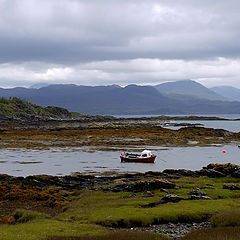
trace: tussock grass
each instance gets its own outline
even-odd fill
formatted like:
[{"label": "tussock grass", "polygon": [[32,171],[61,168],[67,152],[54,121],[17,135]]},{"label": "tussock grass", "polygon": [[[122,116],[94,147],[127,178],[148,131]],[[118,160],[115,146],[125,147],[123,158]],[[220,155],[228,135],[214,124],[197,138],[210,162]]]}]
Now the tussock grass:
[{"label": "tussock grass", "polygon": [[153,202],[159,201],[159,196],[148,198],[144,198],[140,195],[134,198],[126,199],[122,197],[123,193],[104,193],[93,191],[84,191],[81,195],[80,199],[71,203],[65,212],[56,217],[57,220],[65,219],[99,224],[110,227],[122,227],[145,226],[152,224],[175,222],[198,222],[208,220],[213,215],[217,213],[239,207],[240,203],[240,199],[232,199],[230,198],[214,200],[193,200],[195,201],[184,200],[177,203],[171,203],[159,205],[153,208],[141,208],[141,205],[147,204]]},{"label": "tussock grass", "polygon": [[[211,197],[216,198],[216,200],[183,200],[177,203],[173,203],[161,204],[152,208],[143,208],[140,206],[159,201],[164,193],[159,190],[154,190],[153,197],[146,197],[141,193],[136,193],[134,197],[125,198],[131,194],[130,192],[116,192],[118,193],[86,190],[77,191],[73,194],[74,200],[64,208],[64,212],[52,219],[42,219],[50,217],[35,212],[19,210],[15,212],[14,218],[18,219],[18,222],[27,222],[27,223],[11,226],[0,225],[0,239],[7,240],[30,240],[42,240],[46,239],[55,240],[100,240],[104,239],[109,240],[121,240],[125,238],[116,238],[124,235],[126,239],[134,240],[137,239],[152,239],[165,239],[161,236],[151,235],[143,235],[146,233],[135,233],[126,237],[124,234],[131,234],[123,232],[114,235],[116,232],[106,235],[109,231],[99,225],[110,227],[123,227],[146,226],[153,224],[176,222],[199,222],[211,219],[213,226],[237,226],[240,221],[240,202],[239,191],[232,191],[228,189],[222,189],[223,182],[233,182],[236,180],[232,178],[211,179],[204,176],[200,178],[190,178],[172,179],[181,188],[171,189],[171,192],[185,198],[189,197],[188,193],[197,187]],[[226,228],[218,230],[206,230],[211,233],[200,230],[187,235],[183,240],[208,240],[203,234],[209,234],[214,237],[208,239],[215,240],[222,240],[222,238],[214,238],[220,232],[223,231],[224,240],[235,240],[235,238],[228,238],[232,232]],[[238,233],[239,229],[235,227],[233,233]],[[224,198],[217,198],[219,194]],[[90,238],[81,238],[86,235]]]},{"label": "tussock grass", "polygon": [[31,221],[37,219],[46,219],[50,218],[50,216],[46,214],[41,213],[34,211],[27,210],[21,209],[17,209],[13,215],[14,218],[16,222],[23,223]]},{"label": "tussock grass", "polygon": [[223,198],[240,198],[240,191],[232,191],[228,189],[223,189],[223,183],[239,183],[239,179],[237,178],[233,178],[229,176],[221,178],[209,178],[205,176],[197,178],[190,177],[186,177],[178,179],[172,179],[170,180],[182,188],[174,190],[172,190],[174,194],[178,195],[182,197],[187,198],[190,196],[187,194],[195,188],[199,188],[209,196],[216,199],[220,197]]},{"label": "tussock grass", "polygon": [[240,211],[239,209],[237,210],[233,210],[225,212],[222,212],[217,214],[213,216],[212,215],[211,221],[211,225],[214,227],[219,227],[236,226],[240,226]]},{"label": "tussock grass", "polygon": [[134,232],[122,231],[118,230],[120,231],[115,231],[115,232],[104,235],[97,236],[83,237],[56,237],[58,236],[48,238],[47,240],[163,240],[170,239],[166,236],[163,236],[163,235],[146,232]]},{"label": "tussock grass", "polygon": [[90,224],[83,224],[76,222],[57,221],[53,220],[36,220],[38,221],[33,221],[29,223],[14,225],[0,225],[0,239],[3,240],[43,240],[53,236],[74,237],[87,235],[90,236],[94,236],[106,233],[106,230],[105,230],[99,226],[94,225]]},{"label": "tussock grass", "polygon": [[239,240],[240,238],[240,227],[224,227],[222,228],[215,228],[203,229],[192,232],[186,235],[185,237],[181,238],[181,240]]}]

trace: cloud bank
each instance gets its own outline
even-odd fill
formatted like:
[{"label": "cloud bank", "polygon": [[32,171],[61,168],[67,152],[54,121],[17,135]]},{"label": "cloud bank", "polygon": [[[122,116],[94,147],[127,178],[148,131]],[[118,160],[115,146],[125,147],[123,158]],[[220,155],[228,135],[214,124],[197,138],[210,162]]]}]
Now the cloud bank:
[{"label": "cloud bank", "polygon": [[90,0],[20,0],[0,0],[0,85],[4,87],[11,86],[28,86],[33,82],[70,83],[89,85],[115,84],[126,85],[130,83],[147,84],[155,84],[170,80],[189,79],[194,79],[208,86],[217,85],[232,85],[240,88],[239,77],[240,47],[240,19],[239,14],[240,4],[239,0],[214,0],[210,1],[180,0],[150,0],[146,1],[140,0]]},{"label": "cloud bank", "polygon": [[130,84],[150,85],[154,85],[168,81],[174,81],[179,80],[192,79],[197,81],[208,87],[219,85],[226,85],[226,83],[240,88],[240,82],[238,83],[240,72],[240,60],[235,60],[223,58],[219,58],[214,60],[196,60],[192,61],[178,60],[144,59],[122,60],[95,61],[93,62],[77,64],[73,66],[55,65],[41,64],[40,62],[36,67],[36,63],[26,63],[22,65],[16,64],[0,64],[0,84],[4,87],[13,87],[17,84],[19,86],[30,86],[36,82],[57,83],[72,83],[80,85],[106,85],[117,84],[123,86]]}]

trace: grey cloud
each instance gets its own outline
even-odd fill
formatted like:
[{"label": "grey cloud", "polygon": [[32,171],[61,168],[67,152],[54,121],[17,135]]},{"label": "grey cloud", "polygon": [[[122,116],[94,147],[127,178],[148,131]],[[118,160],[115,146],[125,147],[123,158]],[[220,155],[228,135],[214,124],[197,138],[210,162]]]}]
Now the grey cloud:
[{"label": "grey cloud", "polygon": [[240,77],[240,59],[234,59],[220,58],[213,60],[198,61],[174,60],[148,59],[140,59],[117,61],[113,60],[103,61],[99,61],[77,64],[66,67],[65,65],[30,62],[22,64],[14,64],[10,63],[6,64],[0,64],[0,82],[0,86],[31,86],[34,82],[61,83],[74,83],[80,85],[103,85],[118,84],[120,85],[137,84],[147,85],[158,84],[165,81],[173,81],[185,79],[192,79],[200,82],[207,86],[223,85],[227,85],[227,83],[240,88],[239,75]]},{"label": "grey cloud", "polygon": [[184,0],[165,0],[157,1],[129,0],[117,1],[105,0],[101,1],[93,0],[84,0],[80,1],[72,0],[23,0],[19,1],[9,0],[0,1],[0,62],[35,61],[55,62],[69,64],[86,61],[117,59],[152,58],[173,59],[190,59],[224,57],[240,57],[240,45],[239,41],[240,29],[240,20],[239,16],[240,2],[236,0],[225,1],[221,0],[204,1]]}]

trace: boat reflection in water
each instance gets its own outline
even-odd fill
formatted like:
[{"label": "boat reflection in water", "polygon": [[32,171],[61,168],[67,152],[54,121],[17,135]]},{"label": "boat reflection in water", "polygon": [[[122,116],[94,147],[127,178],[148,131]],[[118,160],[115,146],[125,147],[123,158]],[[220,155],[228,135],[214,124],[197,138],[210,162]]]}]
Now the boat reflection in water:
[{"label": "boat reflection in water", "polygon": [[148,150],[144,150],[141,154],[125,153],[120,154],[121,162],[131,162],[148,163],[154,163],[156,156],[157,155],[152,154],[152,152]]}]

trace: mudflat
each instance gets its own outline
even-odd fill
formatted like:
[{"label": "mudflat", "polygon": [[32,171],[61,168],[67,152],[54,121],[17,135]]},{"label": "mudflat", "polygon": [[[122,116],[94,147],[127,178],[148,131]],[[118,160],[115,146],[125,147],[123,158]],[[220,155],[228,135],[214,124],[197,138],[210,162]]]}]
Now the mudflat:
[{"label": "mudflat", "polygon": [[92,121],[54,121],[29,123],[27,122],[4,122],[0,123],[0,133],[1,143],[0,147],[16,147],[39,148],[57,146],[57,147],[72,146],[109,146],[109,145],[122,147],[123,146],[144,146],[151,145],[155,146],[159,145],[164,146],[187,146],[191,143],[191,146],[198,145],[200,146],[212,144],[222,144],[240,140],[240,133],[235,133],[220,129],[207,128],[191,125],[183,127],[178,130],[174,130],[162,127],[163,121],[161,118],[144,118],[140,119],[116,119]]}]

